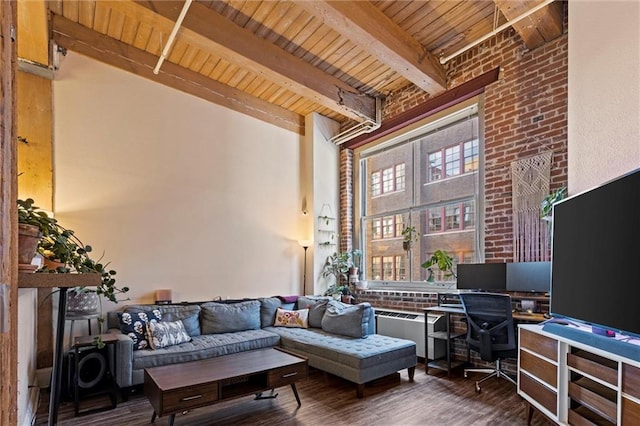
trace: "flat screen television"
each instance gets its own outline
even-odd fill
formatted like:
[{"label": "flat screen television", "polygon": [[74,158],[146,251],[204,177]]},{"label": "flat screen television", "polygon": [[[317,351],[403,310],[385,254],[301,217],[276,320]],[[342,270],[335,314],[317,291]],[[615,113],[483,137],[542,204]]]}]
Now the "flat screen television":
[{"label": "flat screen television", "polygon": [[640,168],[595,188],[565,199],[555,205],[553,213],[551,292],[550,297],[550,313],[554,316],[569,317],[607,330],[640,335],[640,198]]},{"label": "flat screen television", "polygon": [[530,292],[547,293],[550,291],[551,279],[551,262],[514,262],[506,264],[506,291]]},{"label": "flat screen television", "polygon": [[464,290],[488,291],[495,290],[506,290],[506,263],[463,263],[457,265],[457,289]]}]

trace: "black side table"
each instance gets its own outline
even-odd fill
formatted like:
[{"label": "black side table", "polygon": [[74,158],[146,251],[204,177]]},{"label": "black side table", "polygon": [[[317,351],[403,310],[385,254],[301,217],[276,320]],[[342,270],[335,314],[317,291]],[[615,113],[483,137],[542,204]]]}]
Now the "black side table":
[{"label": "black side table", "polygon": [[[74,408],[75,416],[116,408],[117,404],[117,400],[118,388],[111,370],[111,359],[115,364],[115,358],[110,355],[109,345],[115,345],[119,338],[113,334],[98,334],[100,335],[79,336],[74,338],[72,348],[74,361],[73,382]],[[108,395],[112,405],[87,410],[80,412],[80,388],[86,389],[86,396]],[[81,376],[81,366],[91,361],[99,367],[98,375],[86,383]],[[97,352],[96,339],[99,337],[105,345],[105,352]]]}]

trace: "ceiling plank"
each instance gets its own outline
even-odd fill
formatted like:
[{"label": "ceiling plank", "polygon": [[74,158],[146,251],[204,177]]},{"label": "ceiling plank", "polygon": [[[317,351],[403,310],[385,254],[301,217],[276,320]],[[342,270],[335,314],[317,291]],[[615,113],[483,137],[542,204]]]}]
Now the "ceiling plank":
[{"label": "ceiling plank", "polygon": [[[563,8],[561,3],[556,1],[515,23],[511,26],[518,32],[529,50],[533,49],[561,35],[563,30]],[[508,0],[493,0],[507,20],[512,20],[526,12],[542,2],[539,0],[524,0],[520,1]]]},{"label": "ceiling plank", "polygon": [[[220,53],[222,57],[293,92],[306,97],[323,106],[355,120],[375,119],[375,98],[361,93],[342,81],[318,69],[305,61],[290,54],[270,42],[235,24],[213,10],[197,3],[193,3],[184,19],[178,38],[183,37],[189,29],[190,38],[198,37],[207,39],[210,51]],[[137,3],[174,22],[182,8],[183,2],[167,1],[138,1]]]},{"label": "ceiling plank", "polygon": [[403,30],[374,5],[366,1],[313,1],[309,0],[295,3],[321,20],[326,24],[390,67],[420,88],[433,95],[446,91],[446,71],[436,58],[432,55],[415,39]]},{"label": "ceiling plank", "polygon": [[304,134],[304,118],[300,115],[210,79],[203,75],[166,61],[157,76],[152,73],[158,58],[149,53],[118,41],[60,16],[54,14],[52,19],[53,39],[58,45],[129,72],[242,113],[302,135]]}]

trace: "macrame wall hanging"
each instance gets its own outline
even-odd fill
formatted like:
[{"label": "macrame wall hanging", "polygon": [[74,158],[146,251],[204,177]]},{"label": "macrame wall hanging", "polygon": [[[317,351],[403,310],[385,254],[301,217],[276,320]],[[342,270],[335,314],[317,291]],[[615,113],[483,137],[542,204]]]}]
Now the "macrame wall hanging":
[{"label": "macrame wall hanging", "polygon": [[541,203],[544,197],[549,193],[550,181],[550,167],[553,153],[549,151],[511,163],[512,179],[513,230],[514,250],[514,262],[537,261],[548,261],[550,256],[549,249],[549,230],[546,222],[541,219]]}]

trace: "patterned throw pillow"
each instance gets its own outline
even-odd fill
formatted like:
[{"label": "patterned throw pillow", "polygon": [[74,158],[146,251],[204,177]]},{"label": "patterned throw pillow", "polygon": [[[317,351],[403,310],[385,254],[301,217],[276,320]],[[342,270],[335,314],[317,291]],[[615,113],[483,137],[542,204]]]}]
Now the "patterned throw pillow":
[{"label": "patterned throw pillow", "polygon": [[152,349],[157,349],[182,343],[191,341],[191,337],[187,333],[183,323],[180,319],[176,321],[168,322],[151,322],[147,323],[147,334],[149,339],[149,343]]},{"label": "patterned throw pillow", "polygon": [[309,309],[293,310],[285,310],[281,308],[277,308],[275,321],[274,326],[290,327],[301,328],[308,328],[308,319]]},{"label": "patterned throw pillow", "polygon": [[161,319],[161,312],[157,308],[151,311],[141,312],[124,312],[119,314],[120,320],[120,328],[122,332],[130,337],[133,341],[133,350],[145,349],[149,348],[149,344],[146,333],[146,325],[150,322],[159,322]]}]

